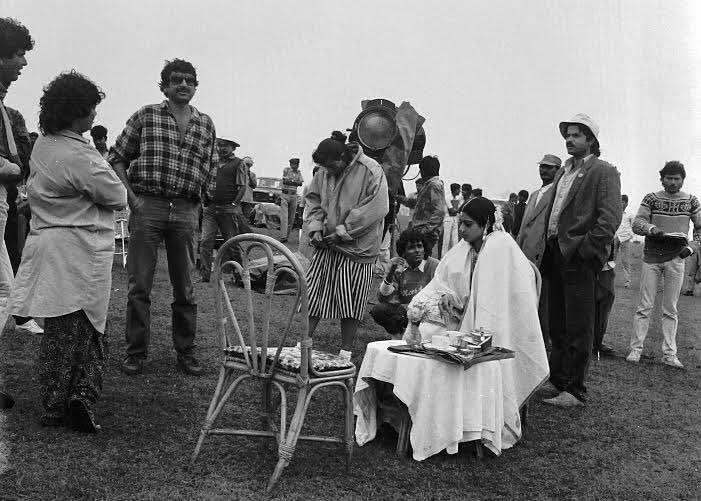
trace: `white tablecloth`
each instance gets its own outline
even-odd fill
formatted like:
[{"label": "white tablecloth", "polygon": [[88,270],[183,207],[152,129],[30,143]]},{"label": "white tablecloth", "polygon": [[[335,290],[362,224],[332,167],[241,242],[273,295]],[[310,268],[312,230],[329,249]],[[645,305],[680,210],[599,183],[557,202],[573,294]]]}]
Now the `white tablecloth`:
[{"label": "white tablecloth", "polygon": [[484,362],[465,370],[461,367],[428,358],[397,354],[386,350],[388,346],[405,343],[396,340],[369,343],[359,373],[354,395],[354,412],[357,417],[355,434],[357,442],[361,446],[375,438],[377,427],[377,397],[369,378],[394,384],[394,394],[407,406],[412,422],[410,437],[414,460],[422,460],[445,449],[451,454],[457,453],[459,442],[478,440],[497,455],[510,445],[502,445],[502,430],[504,426],[501,364],[512,360]]}]

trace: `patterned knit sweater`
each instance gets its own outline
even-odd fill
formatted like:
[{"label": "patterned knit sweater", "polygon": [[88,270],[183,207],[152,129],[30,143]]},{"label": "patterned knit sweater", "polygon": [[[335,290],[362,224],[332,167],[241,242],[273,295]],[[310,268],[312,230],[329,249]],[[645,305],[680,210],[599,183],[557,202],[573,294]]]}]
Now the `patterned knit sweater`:
[{"label": "patterned knit sweater", "polygon": [[676,257],[684,247],[683,243],[675,240],[653,239],[649,238],[649,232],[652,227],[657,227],[665,233],[673,233],[678,232],[687,235],[689,230],[689,223],[693,221],[694,229],[694,240],[701,241],[701,205],[696,197],[680,191],[674,194],[670,194],[665,191],[660,191],[655,193],[649,193],[644,198],[633,222],[633,230],[636,234],[645,236],[643,261],[647,263],[663,263]]}]

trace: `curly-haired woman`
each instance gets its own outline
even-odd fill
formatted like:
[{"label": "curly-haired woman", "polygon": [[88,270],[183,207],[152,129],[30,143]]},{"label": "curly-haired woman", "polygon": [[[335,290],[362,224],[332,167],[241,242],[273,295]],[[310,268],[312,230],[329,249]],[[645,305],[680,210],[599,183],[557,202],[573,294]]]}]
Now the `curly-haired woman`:
[{"label": "curly-haired woman", "polygon": [[71,425],[78,430],[92,433],[98,430],[92,409],[101,394],[105,352],[105,328],[111,283],[111,270],[114,248],[113,211],[123,209],[127,203],[126,190],[112,168],[82,134],[90,129],[96,115],[95,109],[105,96],[95,84],[79,73],[72,71],[60,75],[47,85],[40,100],[39,124],[42,134],[37,140],[31,156],[27,192],[32,214],[31,231],[26,241],[22,261],[13,286],[10,307],[13,314],[45,318],[45,332],[41,344],[39,372],[44,412],[40,422],[47,426]]}]

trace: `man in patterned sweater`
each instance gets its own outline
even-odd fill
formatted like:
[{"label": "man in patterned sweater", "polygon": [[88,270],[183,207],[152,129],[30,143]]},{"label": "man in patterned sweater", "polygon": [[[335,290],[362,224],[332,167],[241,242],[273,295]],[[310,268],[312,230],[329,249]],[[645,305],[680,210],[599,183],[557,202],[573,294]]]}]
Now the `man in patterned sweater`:
[{"label": "man in patterned sweater", "polygon": [[662,305],[663,363],[678,368],[684,367],[677,357],[676,334],[678,322],[677,303],[684,277],[684,260],[692,254],[693,250],[681,235],[687,235],[690,221],[694,224],[694,240],[701,241],[701,205],[696,197],[680,191],[686,176],[684,165],[677,161],[669,161],[659,173],[664,190],[648,194],[644,197],[633,224],[633,231],[637,234],[645,236],[645,240],[641,278],[641,301],[634,316],[633,329],[630,344],[630,352],[627,358],[629,362],[639,362],[647,332],[659,282],[664,278]]}]

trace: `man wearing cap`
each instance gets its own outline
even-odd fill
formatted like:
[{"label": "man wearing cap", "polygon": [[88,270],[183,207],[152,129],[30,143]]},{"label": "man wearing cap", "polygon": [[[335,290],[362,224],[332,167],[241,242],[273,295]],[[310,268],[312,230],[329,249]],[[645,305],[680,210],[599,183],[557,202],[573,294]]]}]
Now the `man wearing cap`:
[{"label": "man wearing cap", "polygon": [[[540,267],[546,245],[545,230],[547,222],[546,216],[553,197],[553,181],[557,172],[561,165],[561,159],[554,154],[546,154],[538,164],[539,174],[543,185],[531,194],[527,204],[516,240],[521,249],[528,259]],[[539,308],[539,317],[545,343],[549,347],[547,296],[547,281],[542,281]]]},{"label": "man wearing cap", "polygon": [[546,154],[538,164],[539,173],[542,183],[542,187],[532,193],[527,203],[516,240],[527,258],[539,267],[544,253],[546,240],[545,238],[546,216],[553,197],[553,182],[556,174],[561,165],[561,159],[554,154]]},{"label": "man wearing cap", "polygon": [[[249,180],[247,165],[239,158],[235,156],[235,151],[239,144],[232,139],[220,137],[217,141],[217,147],[220,164],[217,170],[215,190],[210,200],[204,200],[204,206],[202,224],[202,233],[200,249],[200,282],[209,282],[210,278],[212,262],[212,254],[218,231],[225,241],[241,233],[247,233],[251,230],[242,219],[243,213],[241,207],[241,202],[246,192],[246,188]],[[240,249],[233,248],[231,258],[240,262]]]},{"label": "man wearing cap", "polygon": [[280,242],[287,242],[291,229],[294,224],[297,207],[297,187],[303,186],[303,179],[299,167],[300,158],[291,158],[289,161],[289,167],[285,168],[283,172],[283,185],[281,201],[281,235]]},{"label": "man wearing cap", "polygon": [[567,151],[571,156],[555,176],[552,197],[546,216],[546,244],[541,268],[548,283],[547,292],[549,330],[552,346],[550,357],[550,380],[541,391],[554,395],[546,403],[562,407],[584,406],[586,396],[585,378],[592,351],[596,313],[596,277],[608,260],[615,232],[620,223],[622,215],[619,172],[612,165],[599,159],[600,151],[598,139],[599,127],[588,115],[578,114],[572,120],[559,123],[559,130],[565,140]]}]

